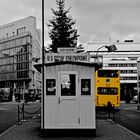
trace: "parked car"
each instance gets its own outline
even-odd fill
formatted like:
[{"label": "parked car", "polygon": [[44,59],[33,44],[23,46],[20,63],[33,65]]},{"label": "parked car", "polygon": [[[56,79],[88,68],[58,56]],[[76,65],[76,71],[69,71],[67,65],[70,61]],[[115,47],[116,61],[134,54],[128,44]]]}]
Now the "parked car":
[{"label": "parked car", "polygon": [[12,99],[10,99],[12,94],[10,88],[0,88],[0,102],[5,101],[10,101]]},{"label": "parked car", "polygon": [[36,93],[35,98],[35,100],[41,100],[41,92],[37,92],[39,93]]},{"label": "parked car", "polygon": [[135,95],[132,100],[133,102],[138,103],[138,95]]}]

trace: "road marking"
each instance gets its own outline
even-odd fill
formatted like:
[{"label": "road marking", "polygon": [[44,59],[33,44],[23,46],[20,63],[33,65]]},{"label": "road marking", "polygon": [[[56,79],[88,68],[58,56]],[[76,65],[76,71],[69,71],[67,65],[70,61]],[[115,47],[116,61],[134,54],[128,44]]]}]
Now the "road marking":
[{"label": "road marking", "polygon": [[[9,132],[11,130],[17,126],[18,126],[18,124],[14,124],[14,125],[10,127],[6,130],[0,134],[0,138],[1,137],[5,134]],[[27,121],[33,119],[34,117],[37,118],[35,117],[39,116],[39,114],[36,116],[35,116],[29,119],[27,119]],[[22,120],[21,121],[22,123]]]},{"label": "road marking", "polygon": [[140,139],[140,135],[137,134],[123,126],[117,123],[118,126],[125,130],[134,135],[138,138]]},{"label": "road marking", "polygon": [[129,110],[132,109],[136,109],[136,107],[127,107],[123,109]]},{"label": "road marking", "polygon": [[138,110],[130,110],[134,112],[140,113],[140,111]]},{"label": "road marking", "polygon": [[123,110],[130,110],[131,111],[140,113],[140,110],[138,110],[135,108],[126,108]]},{"label": "road marking", "polygon": [[1,137],[5,134],[7,133],[15,127],[16,127],[16,124],[12,126],[0,134],[0,138]]}]

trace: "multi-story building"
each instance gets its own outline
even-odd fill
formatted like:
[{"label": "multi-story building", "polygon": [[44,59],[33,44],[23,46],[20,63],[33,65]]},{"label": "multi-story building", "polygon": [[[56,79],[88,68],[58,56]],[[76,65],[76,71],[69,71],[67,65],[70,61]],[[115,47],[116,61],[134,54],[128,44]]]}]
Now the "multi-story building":
[{"label": "multi-story building", "polygon": [[40,32],[41,31],[36,28],[36,18],[31,16],[26,18],[16,21],[0,26],[0,88],[3,88],[8,87],[13,89],[13,88],[17,89],[18,92],[23,93],[28,90],[31,89],[40,89],[41,83],[41,75],[35,69],[33,65],[34,65],[33,58],[40,58],[41,56],[41,41]]},{"label": "multi-story building", "polygon": [[114,42],[108,43],[102,42],[88,43],[86,47],[85,46],[86,51],[88,51],[95,55],[97,54],[97,49],[102,46],[108,45],[108,46],[113,44],[116,45],[117,49],[117,51],[108,53],[105,47],[104,47],[98,51],[98,55],[102,55],[103,57],[103,68],[106,69],[119,69],[121,73],[120,77],[121,89],[121,99],[124,99],[128,94],[131,96],[135,95],[137,91],[137,58],[140,57],[140,42],[134,42],[131,40],[126,40],[123,42]]},{"label": "multi-story building", "polygon": [[137,83],[138,97],[138,106],[137,106],[139,110],[140,108],[140,56],[137,60]]}]

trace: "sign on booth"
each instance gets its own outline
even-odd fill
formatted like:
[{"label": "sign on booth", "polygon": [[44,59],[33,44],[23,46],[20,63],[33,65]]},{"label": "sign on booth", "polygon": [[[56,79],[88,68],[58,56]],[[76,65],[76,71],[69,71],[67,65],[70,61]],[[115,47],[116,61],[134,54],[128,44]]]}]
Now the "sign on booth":
[{"label": "sign on booth", "polygon": [[89,62],[89,54],[87,53],[82,53],[84,54],[80,53],[82,54],[72,53],[66,53],[68,54],[62,53],[53,53],[49,54],[49,52],[46,56],[46,63],[48,63],[60,61],[66,61],[81,62]]}]

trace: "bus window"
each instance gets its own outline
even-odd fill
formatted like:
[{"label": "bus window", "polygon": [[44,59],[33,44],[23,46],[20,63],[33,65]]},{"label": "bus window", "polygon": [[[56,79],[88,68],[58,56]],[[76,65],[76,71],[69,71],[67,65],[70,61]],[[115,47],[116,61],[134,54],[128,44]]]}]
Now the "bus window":
[{"label": "bus window", "polygon": [[98,70],[98,77],[118,77],[118,71],[116,70]]}]

